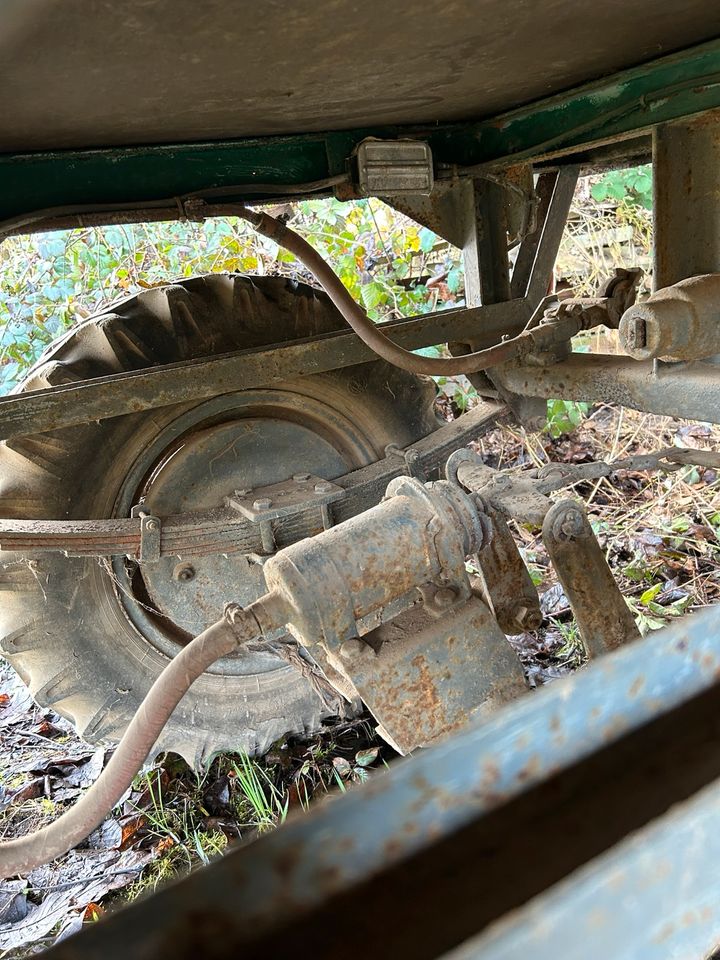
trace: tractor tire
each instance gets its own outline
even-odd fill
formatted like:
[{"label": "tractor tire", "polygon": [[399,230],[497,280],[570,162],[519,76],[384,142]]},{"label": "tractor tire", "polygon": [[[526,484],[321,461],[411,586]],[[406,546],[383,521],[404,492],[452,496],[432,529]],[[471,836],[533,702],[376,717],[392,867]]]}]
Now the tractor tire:
[{"label": "tractor tire", "polygon": [[[437,428],[433,384],[379,361],[248,390],[4,441],[0,446],[0,517],[30,519],[86,519],[125,516],[142,495],[157,515],[220,507],[224,493],[283,481],[300,470],[331,479],[383,457],[387,444],[408,445]],[[0,650],[26,683],[37,702],[70,719],[81,736],[92,743],[116,743],[159,672],[188,639],[221,615],[224,601],[249,602],[263,592],[262,568],[240,555],[198,557],[191,582],[175,575],[179,559],[170,557],[144,568],[126,559],[76,558],[52,552],[29,558],[8,552],[0,558]],[[186,280],[142,292],[79,324],[46,351],[17,392],[319,335],[344,327],[344,321],[325,295],[310,286],[278,278],[214,275]],[[266,653],[219,661],[191,687],[174,712],[153,752],[174,751],[198,768],[222,750],[261,754],[282,735],[316,731],[324,717],[324,704],[299,672]]]}]

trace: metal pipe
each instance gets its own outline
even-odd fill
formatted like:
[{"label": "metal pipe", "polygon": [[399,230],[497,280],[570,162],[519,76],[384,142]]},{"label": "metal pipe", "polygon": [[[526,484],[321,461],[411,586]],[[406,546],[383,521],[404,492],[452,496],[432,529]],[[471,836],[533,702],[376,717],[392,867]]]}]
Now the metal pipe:
[{"label": "metal pipe", "polygon": [[720,423],[720,369],[717,365],[700,361],[691,364],[650,361],[642,362],[613,355],[595,355],[572,353],[566,360],[546,366],[509,365],[493,374],[503,387],[514,393],[549,399],[561,397],[567,400],[592,402],[601,401],[612,402],[638,410],[689,419]]},{"label": "metal pipe", "polygon": [[[452,376],[473,373],[522,356],[536,348],[538,331],[527,331],[484,350],[451,358],[424,357],[405,350],[386,337],[354,300],[338,277],[326,262],[301,236],[281,222],[265,213],[254,211],[240,204],[230,212],[253,223],[256,230],[296,256],[318,281],[347,322],[365,344],[386,361],[412,373],[433,376]],[[542,329],[541,337],[550,335],[549,326]],[[198,207],[198,214],[203,215],[203,207]],[[573,334],[568,332],[567,340]]]},{"label": "metal pipe", "polygon": [[222,618],[194,639],[170,662],[156,679],[132,720],[110,761],[99,778],[72,808],[47,827],[22,837],[0,843],[0,879],[24,873],[63,854],[87,836],[119,801],[146,759],[171,714],[193,682],[211,665],[260,633],[253,609],[261,600],[241,612],[238,607],[228,607]]}]

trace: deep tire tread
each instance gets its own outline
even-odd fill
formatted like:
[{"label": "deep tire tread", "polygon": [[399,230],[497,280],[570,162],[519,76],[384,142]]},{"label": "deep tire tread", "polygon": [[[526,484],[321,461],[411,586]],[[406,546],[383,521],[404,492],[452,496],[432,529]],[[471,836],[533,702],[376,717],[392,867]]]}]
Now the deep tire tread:
[{"label": "deep tire tread", "polygon": [[[113,303],[106,312],[82,322],[45,353],[20,389],[36,389],[86,378],[304,338],[342,328],[344,322],[325,295],[306,285],[280,278],[216,275],[185,280]],[[58,554],[40,555],[32,571],[23,559],[7,553],[0,566],[0,647],[43,705],[50,705],[72,720],[87,740],[105,742],[117,741],[163,663],[159,653],[145,658],[119,647],[118,628],[96,616],[90,582],[97,573],[96,560],[68,559]],[[0,444],[0,516],[36,518],[107,516],[107,508],[90,506],[118,457],[142,428],[154,424],[155,411],[106,420]],[[190,763],[203,764],[220,750],[240,749],[259,754],[281,735],[316,731],[322,719],[322,704],[303,679],[289,672],[279,681],[259,683],[248,696],[253,703],[249,716],[233,686],[201,678],[185,697],[158,742],[158,748],[180,752]],[[400,442],[413,442],[437,425],[431,412],[434,389],[430,383],[378,362],[304,380],[329,384],[372,423],[396,424]],[[101,652],[93,644],[101,631],[105,646]]]}]

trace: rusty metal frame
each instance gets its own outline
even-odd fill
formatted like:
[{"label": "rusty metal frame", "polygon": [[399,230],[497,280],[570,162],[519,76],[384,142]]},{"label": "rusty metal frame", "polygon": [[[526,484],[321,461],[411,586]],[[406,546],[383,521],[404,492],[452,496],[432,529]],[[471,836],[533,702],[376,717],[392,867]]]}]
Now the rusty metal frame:
[{"label": "rusty metal frame", "polygon": [[499,115],[457,123],[391,126],[284,136],[252,137],[233,140],[0,155],[0,219],[20,218],[43,207],[42,221],[21,224],[21,230],[76,226],[91,223],[148,219],[148,215],[166,219],[182,218],[182,208],[172,198],[210,190],[217,202],[284,197],[290,191],[344,174],[355,149],[367,137],[390,139],[409,137],[428,141],[437,163],[499,169],[515,164],[569,155],[592,146],[638,136],[656,125],[720,106],[720,41],[712,40]]},{"label": "rusty metal frame", "polygon": [[720,146],[720,113],[716,111],[699,117],[660,125],[653,131],[654,263],[653,277],[655,289],[660,289],[692,276],[717,272],[720,268]]},{"label": "rusty metal frame", "polygon": [[602,401],[613,402],[633,409],[720,424],[720,371],[716,364],[700,361],[689,363],[670,363],[650,360],[639,361],[616,355],[571,353],[565,360],[543,366],[527,363],[507,365],[494,370],[494,377],[510,391],[527,396],[551,399],[560,397],[567,400],[592,402]]},{"label": "rusty metal frame", "polygon": [[[139,960],[159,956],[220,958],[237,949],[246,960],[288,955],[308,936],[319,959],[347,951],[349,930],[367,957],[443,956],[517,907],[530,906],[509,918],[466,956],[498,959],[518,955],[484,947],[535,934],[546,945],[539,957],[568,956],[548,934],[531,901],[550,887],[549,930],[574,907],[581,919],[568,925],[564,934],[586,960],[607,960],[605,937],[587,937],[586,924],[594,922],[626,938],[618,956],[670,960],[680,935],[682,892],[687,890],[692,911],[715,859],[703,843],[692,843],[668,859],[673,830],[691,838],[693,825],[717,823],[720,719],[720,611],[713,609],[604,657],[573,676],[502,709],[495,717],[397,765],[351,793],[294,820],[248,847],[234,850],[215,863],[48,951],[48,960],[121,960],[130,955]],[[720,939],[720,915],[716,905],[692,914],[692,943],[707,953]],[[619,874],[662,863],[649,884],[632,887],[633,927],[625,923],[627,887]],[[675,913],[667,917],[657,912],[658,894],[674,897]],[[584,867],[576,896],[559,884]],[[629,833],[640,828],[648,845],[622,844]],[[592,888],[593,876],[609,880],[602,888]],[[379,921],[392,904],[392,924]],[[709,793],[682,803],[713,782]],[[716,876],[708,894],[717,892]]]},{"label": "rusty metal frame", "polygon": [[[348,328],[314,338],[134,371],[66,384],[0,398],[0,438],[4,439],[52,430],[81,423],[267,385],[302,376],[348,367],[375,359],[375,354]],[[391,338],[407,349],[415,349],[457,338],[474,337],[493,343],[523,327],[530,315],[532,305],[523,298],[502,304],[464,310],[448,310],[382,325]]]},{"label": "rusty metal frame", "polygon": [[[316,338],[112,375],[0,398],[0,440],[37,433],[105,418],[204,398],[367,362],[376,356],[351,330],[340,330]],[[577,176],[576,167],[564,171],[545,175],[555,186],[537,229],[524,241],[531,246],[531,263],[525,295],[497,303],[488,302],[463,309],[446,310],[380,325],[397,344],[412,350],[441,343],[472,341],[479,349],[521,332],[541,302],[549,281]]]}]

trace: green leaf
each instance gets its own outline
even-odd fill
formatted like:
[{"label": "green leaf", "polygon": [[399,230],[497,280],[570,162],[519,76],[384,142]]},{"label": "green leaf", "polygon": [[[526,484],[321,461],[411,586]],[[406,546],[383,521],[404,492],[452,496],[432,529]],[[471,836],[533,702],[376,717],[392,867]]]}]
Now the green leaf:
[{"label": "green leaf", "polygon": [[658,583],[650,587],[641,594],[640,601],[643,605],[649,605],[662,590],[662,584]]},{"label": "green leaf", "polygon": [[367,767],[373,764],[379,755],[379,747],[373,747],[364,750],[358,751],[355,756],[356,763],[361,767]]},{"label": "green leaf", "polygon": [[343,757],[337,756],[333,758],[333,767],[336,774],[343,779],[347,779],[352,774],[352,767],[349,761]]},{"label": "green leaf", "polygon": [[671,523],[670,528],[675,532],[685,532],[689,529],[691,525],[691,521],[686,517],[676,517]]},{"label": "green leaf", "polygon": [[361,286],[361,294],[364,306],[367,310],[371,310],[382,302],[386,294],[383,286],[376,281],[371,281]]},{"label": "green leaf", "polygon": [[433,248],[437,240],[436,234],[423,226],[419,233],[420,241],[420,249],[425,253],[429,253]]}]

